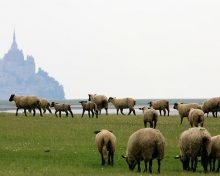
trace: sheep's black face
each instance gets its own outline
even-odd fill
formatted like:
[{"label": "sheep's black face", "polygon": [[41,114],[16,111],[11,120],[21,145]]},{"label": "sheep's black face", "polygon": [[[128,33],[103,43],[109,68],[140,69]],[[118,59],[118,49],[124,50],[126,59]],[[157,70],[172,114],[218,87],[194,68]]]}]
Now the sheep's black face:
[{"label": "sheep's black face", "polygon": [[55,103],[53,101],[51,104],[51,107],[54,107]]},{"label": "sheep's black face", "polygon": [[151,101],[148,103],[151,108],[152,106],[152,102]]},{"label": "sheep's black face", "polygon": [[89,97],[88,101],[91,101],[91,95],[89,93]]},{"label": "sheep's black face", "polygon": [[10,102],[14,100],[14,96],[16,95],[12,94],[9,99]]},{"label": "sheep's black face", "polygon": [[173,107],[175,109],[177,109],[178,105],[178,103],[175,103]]},{"label": "sheep's black face", "polygon": [[111,96],[108,100],[108,102],[111,102],[113,99]]}]

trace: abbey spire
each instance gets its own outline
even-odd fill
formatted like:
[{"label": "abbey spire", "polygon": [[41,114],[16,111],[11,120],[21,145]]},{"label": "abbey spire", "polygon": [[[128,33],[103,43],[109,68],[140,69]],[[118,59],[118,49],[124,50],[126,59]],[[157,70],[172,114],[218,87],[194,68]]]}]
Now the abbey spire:
[{"label": "abbey spire", "polygon": [[14,29],[13,42],[11,46],[12,49],[17,49],[17,46],[15,33],[15,29]]}]

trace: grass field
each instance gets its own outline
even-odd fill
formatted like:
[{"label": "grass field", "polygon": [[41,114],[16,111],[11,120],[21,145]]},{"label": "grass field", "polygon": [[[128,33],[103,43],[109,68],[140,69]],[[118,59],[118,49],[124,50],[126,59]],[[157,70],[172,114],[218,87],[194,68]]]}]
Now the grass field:
[{"label": "grass field", "polygon": [[[30,116],[26,117],[20,113],[16,118],[14,113],[0,113],[0,175],[14,175],[24,176],[27,175],[37,176],[43,175],[47,176],[88,175],[149,175],[149,173],[137,173],[137,167],[133,172],[129,170],[127,165],[121,155],[125,154],[127,141],[131,133],[143,127],[142,116],[121,116],[111,115],[107,116],[103,115],[97,119],[86,116],[82,119],[79,114],[72,118],[55,118],[54,115],[47,114],[42,117],[38,115],[35,117]],[[161,166],[161,175],[203,175],[203,170],[199,162],[196,173],[182,171],[182,166],[179,160],[173,159],[178,153],[178,139],[181,132],[190,127],[186,118],[181,126],[179,124],[180,119],[175,115],[170,117],[160,117],[157,128],[162,132],[166,139],[165,156]],[[115,156],[115,164],[113,167],[109,166],[101,166],[101,160],[95,144],[95,136],[94,131],[103,128],[109,129],[113,131],[117,138],[117,146]],[[212,135],[220,134],[220,118],[205,118],[205,126]],[[157,163],[155,159],[153,162],[153,175],[157,174]],[[208,173],[208,175],[219,175],[215,173]],[[143,171],[143,162],[142,169]]]}]

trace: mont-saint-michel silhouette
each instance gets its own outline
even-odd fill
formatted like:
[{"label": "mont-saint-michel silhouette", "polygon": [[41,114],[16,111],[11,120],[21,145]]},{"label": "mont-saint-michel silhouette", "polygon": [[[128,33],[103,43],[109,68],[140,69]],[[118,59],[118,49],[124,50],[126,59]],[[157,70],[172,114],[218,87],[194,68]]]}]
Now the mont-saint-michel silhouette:
[{"label": "mont-saint-michel silhouette", "polygon": [[0,99],[7,100],[11,94],[24,95],[36,95],[44,98],[61,100],[65,99],[65,95],[64,90],[62,85],[52,77],[48,75],[48,73],[39,67],[37,73],[35,63],[33,56],[28,55],[25,60],[23,51],[18,48],[16,40],[15,32],[14,31],[13,40],[11,47],[1,60],[0,57]]}]

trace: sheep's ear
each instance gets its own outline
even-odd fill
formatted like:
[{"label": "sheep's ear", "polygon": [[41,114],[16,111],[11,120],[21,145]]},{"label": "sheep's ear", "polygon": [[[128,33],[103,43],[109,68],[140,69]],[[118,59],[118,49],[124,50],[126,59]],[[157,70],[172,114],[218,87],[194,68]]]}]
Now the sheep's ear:
[{"label": "sheep's ear", "polygon": [[113,133],[112,129],[111,131],[110,129],[109,132]]},{"label": "sheep's ear", "polygon": [[99,130],[93,132],[96,134],[97,134],[101,131]]},{"label": "sheep's ear", "polygon": [[178,155],[173,158],[175,159],[180,159],[180,155]]},{"label": "sheep's ear", "polygon": [[139,108],[139,110],[143,110],[143,108]]},{"label": "sheep's ear", "polygon": [[127,159],[127,156],[123,155],[122,156],[121,154],[122,158]]}]

